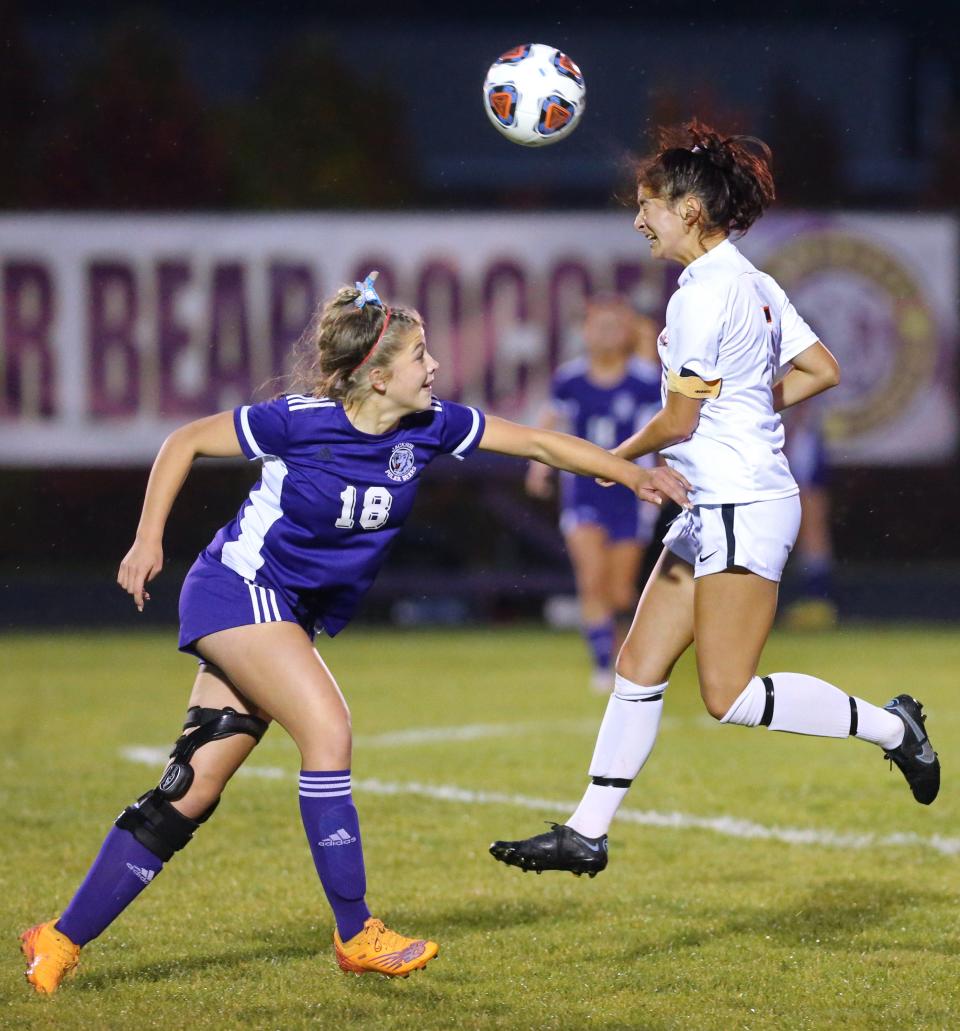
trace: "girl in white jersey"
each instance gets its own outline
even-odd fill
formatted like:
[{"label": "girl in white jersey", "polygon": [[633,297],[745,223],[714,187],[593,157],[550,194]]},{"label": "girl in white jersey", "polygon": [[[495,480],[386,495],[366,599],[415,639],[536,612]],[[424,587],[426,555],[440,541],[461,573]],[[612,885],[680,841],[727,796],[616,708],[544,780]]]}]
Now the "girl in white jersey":
[{"label": "girl in white jersey", "polygon": [[188,573],[180,598],[180,648],[200,658],[186,722],[158,785],[122,811],[78,891],[58,919],[39,924],[21,935],[29,983],[40,993],[51,994],[79,962],[80,949],[104,931],[160,873],[213,812],[227,783],[274,719],[292,736],[300,752],[299,802],[304,829],[336,926],[333,938],[337,963],[346,972],[406,976],[437,955],[437,943],[389,931],[367,908],[363,849],[350,778],[351,731],[348,707],[333,676],[312,645],[315,629],[333,635],[346,625],[408,514],[423,467],[440,454],[464,457],[477,448],[534,459],[583,475],[614,477],[647,501],[686,500],[683,476],[665,469],[644,470],[574,436],[520,426],[432,396],[437,363],[427,350],[422,320],[414,310],[383,305],[370,278],[341,291],[323,307],[303,341],[298,392],[195,421],[170,434],[153,465],[135,542],[120,566],[118,581],[141,610],[149,597],[144,585],[162,570],[164,522],[192,464],[197,456],[241,457],[262,461],[262,475],[234,520],[222,528]]},{"label": "girl in white jersey", "polygon": [[593,875],[607,866],[607,830],[619,805],[653,748],[670,673],[681,654],[695,641],[701,695],[710,714],[720,722],[823,737],[858,737],[881,747],[904,774],[917,801],[929,805],[939,790],[939,763],[925,731],[921,704],[905,693],[880,708],[815,677],[790,671],[757,676],[760,656],[775,617],[779,579],[801,523],[798,489],[783,453],[783,432],[778,412],[838,383],[838,363],[797,313],[778,284],[746,260],[729,239],[731,232],[744,233],[774,197],[769,148],[749,136],[724,138],[697,121],[662,133],[658,152],[639,168],[637,229],[648,239],[652,256],[684,266],[657,345],[663,367],[661,411],[613,453],[629,459],[656,452],[691,481],[693,507],[675,520],[664,539],[665,550],[643,593],[631,629],[618,657],[615,689],[602,722],[583,799],[568,821],[528,840],[495,842],[490,851],[498,860],[526,869],[559,869]]}]

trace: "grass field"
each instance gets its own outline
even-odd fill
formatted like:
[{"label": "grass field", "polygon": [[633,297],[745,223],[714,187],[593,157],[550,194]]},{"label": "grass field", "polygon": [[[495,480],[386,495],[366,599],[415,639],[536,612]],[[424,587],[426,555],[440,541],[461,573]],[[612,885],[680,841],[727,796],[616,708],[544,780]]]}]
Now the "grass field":
[{"label": "grass field", "polygon": [[64,907],[118,810],[157,780],[148,750],[169,749],[183,715],[193,665],[175,651],[173,634],[0,637],[0,669],[7,741],[0,766],[4,953],[0,1026],[14,1028],[661,1029],[958,1028],[960,808],[952,777],[960,736],[956,699],[960,636],[946,631],[845,629],[825,635],[777,634],[768,647],[763,669],[817,672],[874,702],[908,689],[924,700],[946,778],[941,796],[930,809],[914,803],[901,776],[863,741],[823,741],[712,724],[699,703],[691,663],[681,665],[669,687],[661,739],[611,834],[611,866],[594,880],[561,874],[527,875],[494,862],[486,852],[490,839],[537,834],[546,819],[564,819],[579,796],[604,702],[586,691],[586,660],[577,637],[529,631],[385,632],[355,628],[322,648],[351,703],[356,737],[354,777],[363,828],[371,907],[397,929],[438,938],[442,955],[424,972],[403,981],[341,975],[330,948],[331,923],[298,821],[296,752],[281,730],[273,727],[227,792],[218,813],[114,927],[85,951],[79,974],[52,999],[34,997],[23,980],[15,933]]}]

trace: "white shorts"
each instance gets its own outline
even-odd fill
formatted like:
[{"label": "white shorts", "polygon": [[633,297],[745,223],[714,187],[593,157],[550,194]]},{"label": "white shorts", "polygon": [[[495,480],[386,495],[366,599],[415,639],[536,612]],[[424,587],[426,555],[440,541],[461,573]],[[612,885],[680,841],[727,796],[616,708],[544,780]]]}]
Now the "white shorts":
[{"label": "white shorts", "polygon": [[682,513],[671,523],[663,540],[664,547],[679,558],[694,566],[694,578],[736,567],[745,568],[769,580],[779,582],[785,565],[799,530],[801,511],[799,495],[741,504],[699,505]]}]

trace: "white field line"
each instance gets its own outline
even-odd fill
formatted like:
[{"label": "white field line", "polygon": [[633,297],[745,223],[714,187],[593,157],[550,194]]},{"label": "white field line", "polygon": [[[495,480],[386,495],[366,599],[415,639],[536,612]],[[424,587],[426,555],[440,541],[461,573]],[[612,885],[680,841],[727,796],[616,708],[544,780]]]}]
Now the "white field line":
[{"label": "white field line", "polygon": [[355,746],[368,747],[401,746],[476,740],[485,738],[527,735],[534,731],[579,731],[596,730],[597,719],[568,719],[537,723],[488,724],[471,724],[451,726],[414,728],[372,735],[355,735],[354,742]]},{"label": "white field line", "polygon": [[[791,845],[808,845],[847,850],[883,849],[893,847],[908,847],[926,849],[948,856],[960,855],[960,839],[934,835],[925,837],[912,832],[883,835],[871,833],[843,833],[830,830],[768,826],[732,816],[703,817],[677,812],[621,809],[616,816],[619,821],[657,828],[707,830],[724,836],[750,840],[769,840]],[[577,802],[498,792],[475,791],[451,785],[433,785],[416,782],[389,782],[368,778],[353,781],[353,787],[361,792],[387,796],[407,795],[470,805],[504,805],[544,812],[568,812],[576,808]],[[130,761],[160,767],[167,758],[166,749],[146,747],[128,747],[121,750],[121,755]],[[265,779],[294,781],[294,772],[280,767],[245,765],[239,769],[238,774]]]}]

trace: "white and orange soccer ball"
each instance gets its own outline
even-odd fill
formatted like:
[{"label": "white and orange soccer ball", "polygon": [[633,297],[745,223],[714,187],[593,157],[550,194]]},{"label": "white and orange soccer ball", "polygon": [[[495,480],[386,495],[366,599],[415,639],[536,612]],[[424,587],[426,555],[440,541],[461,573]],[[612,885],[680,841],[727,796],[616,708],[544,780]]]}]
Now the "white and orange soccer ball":
[{"label": "white and orange soccer ball", "polygon": [[554,47],[538,43],[519,45],[501,55],[489,69],[483,87],[484,108],[493,126],[512,142],[525,146],[536,147],[551,144],[568,136],[578,124],[585,107],[585,83],[579,67],[565,54]]}]

